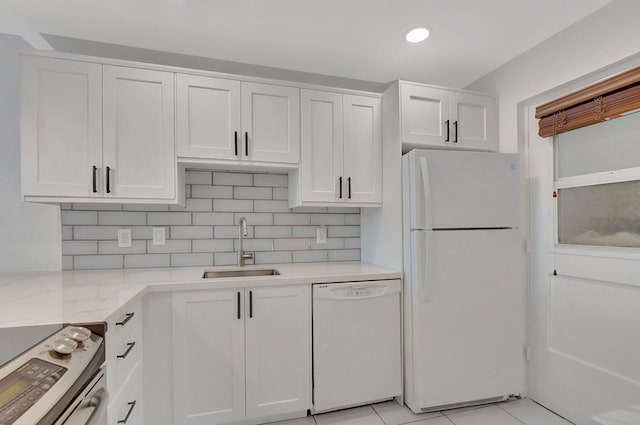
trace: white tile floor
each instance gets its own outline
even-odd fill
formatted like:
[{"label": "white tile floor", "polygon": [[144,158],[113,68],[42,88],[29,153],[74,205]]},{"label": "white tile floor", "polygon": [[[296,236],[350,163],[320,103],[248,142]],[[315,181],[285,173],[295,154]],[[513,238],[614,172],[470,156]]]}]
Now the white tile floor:
[{"label": "white tile floor", "polygon": [[401,406],[391,401],[298,419],[273,423],[269,425],[402,425],[406,424],[417,425],[541,425],[571,425],[571,423],[560,417],[529,399],[523,399],[515,401],[500,403],[491,405],[457,409],[440,412],[422,414],[416,415],[405,406]]}]

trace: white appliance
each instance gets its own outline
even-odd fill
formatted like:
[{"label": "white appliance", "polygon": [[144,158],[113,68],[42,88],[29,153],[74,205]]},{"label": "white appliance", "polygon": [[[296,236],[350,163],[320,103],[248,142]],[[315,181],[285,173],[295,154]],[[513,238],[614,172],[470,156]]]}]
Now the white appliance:
[{"label": "white appliance", "polygon": [[405,298],[405,403],[416,413],[498,401],[521,393],[523,386],[524,305],[521,284],[521,260],[523,252],[519,236],[519,155],[481,152],[439,151],[414,150],[403,156],[403,198]]},{"label": "white appliance", "polygon": [[389,399],[402,394],[401,345],[401,313],[400,308],[401,280],[387,280],[350,283],[326,284],[313,284],[313,413],[329,411]]}]

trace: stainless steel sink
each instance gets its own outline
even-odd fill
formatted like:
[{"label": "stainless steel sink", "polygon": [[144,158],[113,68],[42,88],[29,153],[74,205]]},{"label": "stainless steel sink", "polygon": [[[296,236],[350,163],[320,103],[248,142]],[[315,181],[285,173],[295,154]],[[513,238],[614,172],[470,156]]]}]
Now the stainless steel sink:
[{"label": "stainless steel sink", "polygon": [[279,271],[275,269],[245,269],[243,270],[233,270],[211,271],[205,271],[203,275],[203,279],[220,278],[245,277],[267,276],[271,276],[280,275]]}]

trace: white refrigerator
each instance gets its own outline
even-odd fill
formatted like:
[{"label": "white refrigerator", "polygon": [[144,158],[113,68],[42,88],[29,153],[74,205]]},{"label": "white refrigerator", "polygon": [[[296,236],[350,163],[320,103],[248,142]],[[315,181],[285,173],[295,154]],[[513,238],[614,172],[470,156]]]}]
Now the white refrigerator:
[{"label": "white refrigerator", "polygon": [[524,385],[524,310],[522,268],[523,247],[519,235],[519,159],[517,154],[431,150],[414,150],[403,156],[403,220],[405,289],[404,293],[405,345],[405,402],[415,413],[500,401],[521,393]]}]

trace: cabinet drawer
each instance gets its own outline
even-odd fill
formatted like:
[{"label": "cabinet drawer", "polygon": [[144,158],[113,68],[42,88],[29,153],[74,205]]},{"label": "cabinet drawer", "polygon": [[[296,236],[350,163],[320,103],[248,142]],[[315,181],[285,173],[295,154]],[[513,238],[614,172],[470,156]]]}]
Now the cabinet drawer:
[{"label": "cabinet drawer", "polygon": [[137,327],[128,334],[114,350],[108,352],[106,356],[107,370],[107,381],[109,390],[113,395],[113,391],[118,391],[139,361],[141,357],[142,349],[141,327]]},{"label": "cabinet drawer", "polygon": [[108,415],[108,425],[142,425],[142,391],[141,366],[137,365],[133,373],[125,383],[123,387],[115,397],[109,406]]},{"label": "cabinet drawer", "polygon": [[141,320],[141,303],[140,299],[136,299],[122,307],[107,320],[106,349],[108,353],[113,352],[116,347],[120,346],[123,340],[133,329],[137,327]]}]

